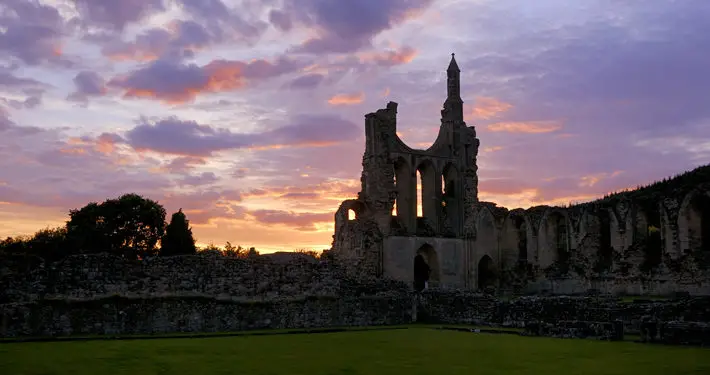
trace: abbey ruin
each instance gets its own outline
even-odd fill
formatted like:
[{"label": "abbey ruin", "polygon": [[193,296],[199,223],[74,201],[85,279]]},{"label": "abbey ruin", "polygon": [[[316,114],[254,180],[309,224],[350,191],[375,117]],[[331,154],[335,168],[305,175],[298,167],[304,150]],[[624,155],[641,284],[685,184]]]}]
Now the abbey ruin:
[{"label": "abbey ruin", "polygon": [[[465,124],[460,89],[460,70],[453,56],[447,70],[447,97],[443,105],[439,134],[432,146],[425,150],[410,149],[397,135],[397,103],[389,102],[385,108],[365,116],[366,145],[363,159],[362,186],[357,199],[343,201],[335,215],[334,253],[372,275],[411,283],[415,281],[414,260],[419,256],[429,265],[428,287],[434,289],[494,290],[499,293],[578,294],[591,291],[620,295],[665,295],[677,292],[704,295],[710,294],[710,174],[706,166],[672,179],[635,190],[612,195],[596,201],[567,207],[541,206],[511,210],[478,200],[477,156],[480,143],[474,127]],[[418,174],[421,186],[421,208],[417,207]]]},{"label": "abbey ruin", "polygon": [[[366,115],[366,145],[363,160],[362,189],[357,198],[343,202],[335,214],[335,231],[332,249],[318,256],[294,253],[286,257],[259,255],[240,258],[209,250],[193,255],[160,256],[135,259],[106,253],[74,254],[56,260],[25,253],[0,253],[0,338],[20,338],[89,335],[160,334],[182,332],[226,332],[257,329],[397,325],[416,323],[458,324],[525,329],[521,334],[560,337],[586,337],[621,340],[625,332],[645,340],[675,344],[710,345],[710,325],[707,312],[710,307],[710,165],[636,190],[611,195],[595,201],[564,208],[543,206],[511,210],[478,200],[477,155],[480,143],[473,128],[464,122],[459,69],[453,57],[448,69],[448,91],[437,139],[428,150],[410,149],[396,134],[397,103],[389,103],[385,109]],[[421,207],[417,207],[417,183],[421,184]]]}]

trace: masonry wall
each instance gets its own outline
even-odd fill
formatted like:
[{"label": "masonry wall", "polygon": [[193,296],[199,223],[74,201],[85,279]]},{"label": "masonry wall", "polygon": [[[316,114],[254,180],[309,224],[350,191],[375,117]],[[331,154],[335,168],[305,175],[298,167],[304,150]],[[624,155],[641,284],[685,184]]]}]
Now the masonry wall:
[{"label": "masonry wall", "polygon": [[369,326],[406,324],[412,322],[412,308],[411,299],[404,297],[316,297],[268,301],[241,301],[224,298],[174,296],[147,298],[130,298],[117,296],[97,299],[75,300],[42,300],[29,303],[0,305],[0,337],[34,336],[156,334],[184,332],[223,332],[260,329],[311,328],[320,327]]},{"label": "masonry wall", "polygon": [[413,281],[413,269],[414,259],[420,249],[425,246],[430,246],[436,259],[427,259],[433,270],[433,275],[430,283],[434,286],[446,289],[464,288],[466,284],[466,263],[465,240],[452,238],[406,237],[395,236],[384,239],[384,276],[390,278],[403,281],[411,285]]}]

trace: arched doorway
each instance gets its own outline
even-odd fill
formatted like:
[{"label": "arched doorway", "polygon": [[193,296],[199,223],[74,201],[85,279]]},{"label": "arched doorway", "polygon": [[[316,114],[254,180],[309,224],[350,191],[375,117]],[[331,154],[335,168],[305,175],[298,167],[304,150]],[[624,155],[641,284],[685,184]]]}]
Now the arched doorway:
[{"label": "arched doorway", "polygon": [[693,194],[686,214],[688,231],[687,235],[688,239],[687,244],[685,249],[680,249],[686,252],[693,252],[698,251],[701,253],[710,253],[710,196],[702,192]]},{"label": "arched doorway", "polygon": [[414,286],[417,291],[420,291],[426,289],[430,283],[438,284],[439,278],[439,273],[438,258],[436,252],[432,246],[427,243],[418,249],[414,261]]},{"label": "arched doorway", "polygon": [[491,257],[487,255],[484,255],[479,262],[478,267],[478,287],[481,291],[489,287],[495,287],[497,282],[497,275],[493,261]]}]

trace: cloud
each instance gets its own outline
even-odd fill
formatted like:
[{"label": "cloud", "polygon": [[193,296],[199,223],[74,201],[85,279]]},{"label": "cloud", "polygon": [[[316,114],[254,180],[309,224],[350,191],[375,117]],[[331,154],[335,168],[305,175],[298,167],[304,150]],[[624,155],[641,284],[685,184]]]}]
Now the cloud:
[{"label": "cloud", "polygon": [[261,133],[236,133],[224,128],[216,128],[206,125],[201,125],[194,121],[183,121],[173,117],[153,122],[146,121],[127,132],[126,137],[127,143],[137,150],[150,150],[167,154],[202,157],[209,156],[215,152],[233,149],[242,149],[246,148],[257,149],[280,147],[315,147],[340,143],[356,138],[359,132],[357,126],[341,118],[329,116],[297,116],[291,124]]},{"label": "cloud", "polygon": [[528,122],[500,122],[487,125],[486,129],[493,132],[523,133],[536,134],[555,132],[561,129],[562,125],[556,121],[530,121]]},{"label": "cloud", "polygon": [[293,89],[312,89],[318,87],[323,81],[325,77],[324,75],[315,73],[306,74],[295,79],[291,81],[287,86]]},{"label": "cloud", "polygon": [[208,162],[204,157],[186,156],[179,156],[174,158],[160,167],[159,168],[160,171],[164,171],[168,173],[179,174],[184,174],[189,172],[197,166],[204,165]]},{"label": "cloud", "polygon": [[198,175],[190,175],[186,176],[177,181],[180,186],[200,186],[212,184],[220,180],[219,179],[214,172],[204,172]]},{"label": "cloud", "polygon": [[17,0],[5,0],[0,6],[0,51],[8,58],[13,58],[28,65],[38,65],[45,62],[68,63],[68,61],[62,58],[61,44],[64,31],[64,21],[56,8],[33,1]]},{"label": "cloud", "polygon": [[513,107],[511,104],[503,102],[495,98],[485,97],[476,97],[475,100],[475,105],[472,111],[472,116],[476,119],[490,119],[495,117],[509,110]]},{"label": "cloud", "polygon": [[20,90],[20,91],[37,93],[43,91],[50,86],[35,79],[24,77],[19,77],[8,70],[0,68],[0,89],[11,91],[15,91]]},{"label": "cloud", "polygon": [[277,224],[292,227],[302,231],[311,231],[317,229],[316,224],[321,223],[329,223],[333,221],[334,217],[333,213],[298,213],[290,211],[278,210],[255,210],[249,212],[249,215],[253,217],[259,222],[266,224]]},{"label": "cloud", "polygon": [[68,100],[87,103],[89,97],[102,96],[106,94],[107,92],[106,84],[103,78],[95,72],[89,71],[82,71],[75,76],[73,80],[76,90],[68,96]]},{"label": "cloud", "polygon": [[116,61],[125,61],[129,60],[142,61],[153,61],[161,58],[168,59],[180,59],[192,57],[200,50],[224,41],[226,37],[220,30],[211,29],[197,22],[190,20],[174,20],[165,27],[151,28],[136,36],[134,40],[130,42],[119,40],[111,40],[105,43],[102,49],[104,55]]},{"label": "cloud", "polygon": [[244,88],[251,84],[264,80],[296,71],[303,65],[289,58],[283,57],[272,62],[264,60],[253,60],[247,63],[239,61],[221,60],[215,60],[204,66],[199,66],[195,64],[184,64],[166,60],[158,60],[150,63],[124,76],[116,77],[109,81],[110,85],[124,90],[124,97],[150,98],[164,101],[170,103],[181,103],[193,101],[198,94],[226,92]]},{"label": "cloud", "polygon": [[262,5],[258,2],[247,3],[243,2],[235,7],[228,7],[225,3],[220,0],[204,0],[200,1],[186,0],[177,0],[178,3],[191,15],[198,20],[203,22],[211,34],[216,35],[225,35],[227,39],[254,42],[260,37],[268,25],[259,18],[262,9]]},{"label": "cloud", "polygon": [[297,23],[314,30],[317,36],[308,40],[299,46],[295,51],[309,53],[348,53],[371,47],[372,39],[384,31],[395,27],[414,17],[427,8],[432,4],[433,0],[362,0],[355,2],[335,2],[324,0],[304,0],[294,4],[288,3],[282,15],[287,14],[290,18],[285,22],[284,17],[275,17],[271,22],[278,28],[284,29],[285,24]]},{"label": "cloud", "polygon": [[332,105],[350,105],[362,103],[365,97],[363,91],[358,93],[350,94],[339,94],[332,97],[327,102]]},{"label": "cloud", "polygon": [[362,62],[370,63],[374,63],[375,65],[388,67],[410,63],[417,56],[417,50],[408,46],[403,47],[382,52],[368,52],[359,54],[359,57]]},{"label": "cloud", "polygon": [[161,12],[166,10],[165,5],[163,0],[123,0],[119,1],[111,0],[75,0],[76,8],[81,18],[80,21],[87,26],[98,26],[118,30],[122,30],[128,25],[142,20],[153,14]]}]

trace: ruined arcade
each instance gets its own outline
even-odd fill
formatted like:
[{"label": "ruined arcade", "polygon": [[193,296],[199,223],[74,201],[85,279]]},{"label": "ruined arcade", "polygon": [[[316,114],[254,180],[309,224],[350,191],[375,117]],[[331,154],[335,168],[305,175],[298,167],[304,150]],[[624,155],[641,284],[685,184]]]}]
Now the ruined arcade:
[{"label": "ruined arcade", "polygon": [[[332,249],[338,257],[351,263],[361,272],[411,283],[415,281],[415,258],[422,257],[431,270],[428,279],[430,288],[479,290],[491,287],[499,292],[573,294],[595,291],[604,293],[638,295],[675,293],[710,294],[710,276],[708,262],[710,255],[710,167],[702,167],[669,180],[566,208],[543,206],[511,210],[478,200],[477,156],[480,143],[474,127],[465,124],[460,87],[460,70],[453,54],[447,70],[447,96],[441,112],[441,125],[435,142],[426,150],[411,149],[397,135],[397,103],[391,101],[385,108],[366,115],[366,141],[360,191],[357,198],[342,202],[336,214]],[[421,188],[421,207],[417,207],[417,183]]]}]

